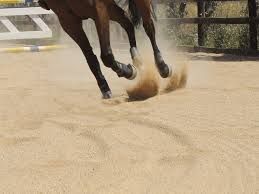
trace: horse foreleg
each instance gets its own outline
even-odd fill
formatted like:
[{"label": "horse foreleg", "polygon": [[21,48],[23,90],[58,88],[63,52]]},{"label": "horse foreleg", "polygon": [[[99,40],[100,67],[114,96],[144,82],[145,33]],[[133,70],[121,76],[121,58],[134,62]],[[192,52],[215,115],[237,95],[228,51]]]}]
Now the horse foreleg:
[{"label": "horse foreleg", "polygon": [[95,22],[97,30],[100,43],[101,51],[101,58],[105,66],[110,68],[115,72],[116,72],[119,77],[124,77],[131,80],[135,78],[137,73],[136,68],[130,65],[126,65],[115,60],[110,44],[110,39],[109,20],[110,18],[106,9],[105,5],[101,6],[100,4],[97,9],[97,16],[95,20]]},{"label": "horse foreleg", "polygon": [[161,76],[161,77],[166,78],[170,76],[171,76],[172,72],[171,66],[170,66],[165,63],[161,53],[157,45],[156,39],[156,35],[155,28],[153,21],[150,14],[150,16],[148,17],[143,17],[143,24],[145,31],[149,38],[151,42],[153,48],[155,60],[155,62]]},{"label": "horse foreleg", "polygon": [[99,87],[102,93],[104,99],[111,98],[111,91],[105,78],[101,71],[99,62],[96,56],[93,51],[89,41],[82,27],[82,21],[71,13],[67,13],[63,13],[63,15],[59,17],[60,22],[62,27],[67,34],[76,42],[81,49],[86,59],[91,70],[97,81]]}]

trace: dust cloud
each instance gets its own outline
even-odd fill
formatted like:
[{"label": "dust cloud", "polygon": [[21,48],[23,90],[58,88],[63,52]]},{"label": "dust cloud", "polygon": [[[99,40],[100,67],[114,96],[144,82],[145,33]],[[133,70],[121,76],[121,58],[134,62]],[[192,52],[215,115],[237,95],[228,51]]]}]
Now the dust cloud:
[{"label": "dust cloud", "polygon": [[180,89],[185,88],[187,84],[188,78],[188,62],[187,58],[184,54],[180,53],[174,48],[172,46],[172,41],[170,44],[169,38],[162,34],[158,38],[158,43],[164,57],[165,62],[172,67],[173,74],[170,77],[165,79],[161,78],[155,65],[153,53],[151,46],[150,41],[146,38],[139,40],[139,45],[146,45],[139,48],[139,52],[141,53],[141,62],[137,61],[138,62],[133,62],[135,66],[137,66],[139,73],[138,77],[130,87],[126,88],[127,93],[130,99],[140,100],[144,100],[155,96],[161,93],[168,93]]}]

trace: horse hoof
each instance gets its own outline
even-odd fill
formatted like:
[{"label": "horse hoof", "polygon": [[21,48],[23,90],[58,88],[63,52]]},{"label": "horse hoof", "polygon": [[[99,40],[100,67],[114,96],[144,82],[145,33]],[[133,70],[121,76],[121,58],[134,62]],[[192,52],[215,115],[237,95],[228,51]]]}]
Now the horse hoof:
[{"label": "horse hoof", "polygon": [[112,98],[112,92],[110,91],[106,91],[108,92],[104,92],[102,93],[103,97],[101,98],[105,99],[109,99]]},{"label": "horse hoof", "polygon": [[133,80],[136,78],[137,74],[137,69],[134,65],[130,65],[129,63],[128,67],[132,70],[132,75],[128,78],[126,79]]},{"label": "horse hoof", "polygon": [[168,65],[164,63],[161,65],[160,64],[160,68],[158,65],[158,69],[160,74],[162,78],[167,78],[172,76],[172,70],[173,72],[172,67],[171,65]]}]

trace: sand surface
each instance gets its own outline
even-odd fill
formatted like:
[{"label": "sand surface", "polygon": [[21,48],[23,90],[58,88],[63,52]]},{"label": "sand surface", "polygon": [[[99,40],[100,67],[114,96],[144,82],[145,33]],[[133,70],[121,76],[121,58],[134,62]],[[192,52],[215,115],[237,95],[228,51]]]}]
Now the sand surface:
[{"label": "sand surface", "polygon": [[[168,93],[164,93],[143,101],[129,101],[126,90],[130,82],[116,77],[114,73],[107,69],[103,69],[113,91],[114,98],[110,100],[101,100],[99,91],[83,57],[77,48],[43,53],[0,54],[0,193],[46,193],[133,194],[166,194],[199,193],[217,194],[221,193],[246,194],[255,194],[259,192],[259,58],[242,58],[217,55],[197,54],[189,55],[188,70],[188,82],[186,88]],[[116,55],[125,62],[130,62],[129,55]]]}]

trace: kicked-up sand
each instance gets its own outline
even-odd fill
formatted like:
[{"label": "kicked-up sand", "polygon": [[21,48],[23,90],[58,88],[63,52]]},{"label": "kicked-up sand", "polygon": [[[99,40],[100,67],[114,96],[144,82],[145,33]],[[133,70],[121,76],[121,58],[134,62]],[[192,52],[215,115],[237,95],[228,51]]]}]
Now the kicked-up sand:
[{"label": "kicked-up sand", "polygon": [[[177,75],[164,81],[155,75],[148,79],[155,80],[151,87],[156,95],[148,99],[135,101],[127,95],[127,88],[137,88],[142,82],[135,83],[117,78],[113,72],[103,67],[104,73],[113,91],[114,97],[110,100],[102,100],[95,81],[79,49],[67,49],[51,52],[11,54],[0,54],[0,193],[25,193],[45,193],[134,194],[165,194],[200,193],[217,194],[221,193],[236,194],[254,194],[259,193],[258,175],[259,171],[259,72],[258,58],[242,58],[231,56],[200,54],[188,55],[188,63],[167,56],[168,63],[178,64]],[[124,55],[117,53],[117,57],[124,62],[130,62],[128,53]]]}]

